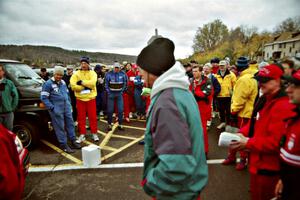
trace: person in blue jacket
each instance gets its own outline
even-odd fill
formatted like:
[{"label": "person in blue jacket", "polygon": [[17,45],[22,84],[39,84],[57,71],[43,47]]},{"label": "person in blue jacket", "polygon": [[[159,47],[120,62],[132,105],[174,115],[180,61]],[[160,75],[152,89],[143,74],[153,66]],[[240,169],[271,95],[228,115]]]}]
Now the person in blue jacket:
[{"label": "person in blue jacket", "polygon": [[114,109],[114,103],[115,99],[117,101],[118,117],[118,124],[119,122],[118,129],[120,130],[124,130],[123,125],[122,127],[123,115],[124,106],[123,101],[123,95],[122,97],[123,91],[127,90],[126,89],[127,83],[127,76],[124,72],[120,70],[121,65],[117,62],[115,62],[113,66],[114,66],[114,70],[111,71],[106,74],[105,79],[105,88],[107,92],[108,97],[107,100],[107,110],[108,122],[108,126],[107,130],[109,131],[112,130],[112,117]]},{"label": "person in blue jacket", "polygon": [[138,118],[143,119],[145,116],[145,104],[141,96],[142,91],[144,83],[144,81],[140,75],[139,75],[134,78],[134,96],[137,112]]},{"label": "person in blue jacket", "polygon": [[[49,112],[57,139],[60,144],[60,148],[65,152],[70,153],[74,153],[74,149],[80,149],[81,147],[76,141],[75,131],[71,108],[69,93],[66,83],[62,79],[64,73],[64,69],[60,66],[54,67],[54,76],[43,84],[43,87],[41,93],[41,100],[45,105]],[[71,141],[71,146],[69,147],[67,143],[67,135]]]}]

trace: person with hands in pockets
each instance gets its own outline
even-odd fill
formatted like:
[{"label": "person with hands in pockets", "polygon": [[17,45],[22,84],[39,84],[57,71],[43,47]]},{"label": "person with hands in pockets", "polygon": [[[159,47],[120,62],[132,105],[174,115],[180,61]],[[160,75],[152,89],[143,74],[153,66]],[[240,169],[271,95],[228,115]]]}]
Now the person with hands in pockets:
[{"label": "person with hands in pockets", "polygon": [[[68,89],[66,83],[62,79],[64,73],[64,69],[60,66],[54,67],[54,76],[43,84],[43,87],[41,93],[41,100],[45,105],[49,112],[54,130],[59,143],[60,143],[60,147],[64,152],[68,153],[72,153],[75,151],[72,149],[80,149],[81,147],[76,141],[75,130],[74,123],[72,115],[72,109]],[[71,141],[71,147],[67,143],[67,135]]]}]

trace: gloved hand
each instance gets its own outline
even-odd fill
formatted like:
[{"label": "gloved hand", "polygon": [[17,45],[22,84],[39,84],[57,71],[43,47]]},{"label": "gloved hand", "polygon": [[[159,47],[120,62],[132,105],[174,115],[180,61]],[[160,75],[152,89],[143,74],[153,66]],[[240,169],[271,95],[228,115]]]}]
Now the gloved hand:
[{"label": "gloved hand", "polygon": [[82,80],[79,80],[79,82],[78,80],[76,84],[78,85],[82,85]]},{"label": "gloved hand", "polygon": [[237,113],[231,113],[230,117],[230,121],[232,126],[237,127],[238,121],[238,117]]}]

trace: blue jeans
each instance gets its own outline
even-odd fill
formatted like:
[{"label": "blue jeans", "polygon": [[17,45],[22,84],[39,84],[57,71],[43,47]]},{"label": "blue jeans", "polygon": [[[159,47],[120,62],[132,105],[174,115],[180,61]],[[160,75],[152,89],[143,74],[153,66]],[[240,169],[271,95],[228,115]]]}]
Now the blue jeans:
[{"label": "blue jeans", "polygon": [[8,130],[12,131],[13,127],[14,113],[12,112],[8,112],[10,113],[1,113],[0,116],[0,124],[4,124],[2,125],[8,129]]},{"label": "blue jeans", "polygon": [[104,101],[103,103],[104,96],[104,92],[97,91],[96,102],[96,112],[98,116],[100,112],[104,110],[103,108],[104,106],[103,107]]},{"label": "blue jeans", "polygon": [[134,91],[134,97],[136,106],[137,114],[140,115],[144,115],[145,113],[145,104],[141,97],[142,89],[139,89],[135,88]]},{"label": "blue jeans", "polygon": [[123,112],[124,108],[123,101],[123,97],[121,92],[110,92],[108,93],[107,104],[107,108],[108,124],[111,124],[112,122],[112,117],[114,109],[114,102],[115,98],[117,102],[118,114],[118,119],[119,125],[121,125],[123,120]]}]

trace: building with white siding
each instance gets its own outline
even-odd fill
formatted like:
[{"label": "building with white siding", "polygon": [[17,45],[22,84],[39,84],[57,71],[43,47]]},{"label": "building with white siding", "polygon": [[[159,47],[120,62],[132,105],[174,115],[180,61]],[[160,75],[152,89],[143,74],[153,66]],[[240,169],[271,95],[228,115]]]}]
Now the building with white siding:
[{"label": "building with white siding", "polygon": [[263,54],[264,60],[277,59],[281,59],[288,56],[290,57],[295,56],[297,52],[298,54],[300,51],[300,32],[293,32],[295,33],[289,32],[285,32],[283,33],[275,36],[271,42],[264,45],[264,50]]}]

